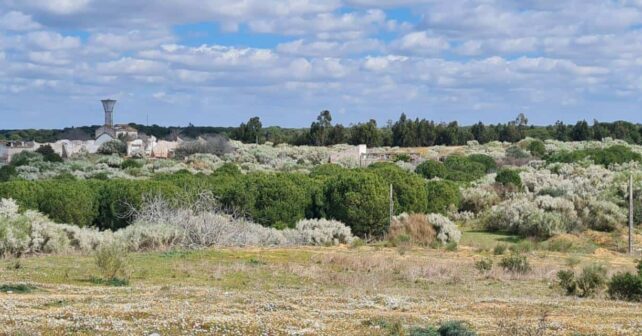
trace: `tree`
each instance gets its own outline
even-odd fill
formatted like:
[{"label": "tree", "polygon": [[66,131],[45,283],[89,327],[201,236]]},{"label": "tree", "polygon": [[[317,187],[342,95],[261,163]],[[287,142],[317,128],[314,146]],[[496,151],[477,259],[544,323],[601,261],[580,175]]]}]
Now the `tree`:
[{"label": "tree", "polygon": [[251,117],[247,123],[248,124],[242,123],[236,131],[232,134],[234,138],[245,143],[260,143],[262,135],[262,124],[259,117]]},{"label": "tree", "polygon": [[310,138],[313,145],[319,146],[323,146],[327,145],[327,140],[329,132],[332,126],[332,118],[331,113],[327,110],[323,110],[319,115],[316,122],[312,122],[310,130]]},{"label": "tree", "polygon": [[383,145],[383,135],[381,130],[377,128],[377,122],[372,118],[369,122],[365,123],[360,123],[351,127],[350,138],[350,144],[354,145],[365,144],[369,147],[378,147]]},{"label": "tree", "polygon": [[35,151],[43,156],[43,160],[49,162],[63,162],[63,160],[60,155],[57,154],[50,145],[45,145],[40,147]]},{"label": "tree", "polygon": [[588,140],[592,138],[591,135],[588,123],[585,121],[578,121],[571,131],[571,136],[572,140],[577,141],[584,141]]}]

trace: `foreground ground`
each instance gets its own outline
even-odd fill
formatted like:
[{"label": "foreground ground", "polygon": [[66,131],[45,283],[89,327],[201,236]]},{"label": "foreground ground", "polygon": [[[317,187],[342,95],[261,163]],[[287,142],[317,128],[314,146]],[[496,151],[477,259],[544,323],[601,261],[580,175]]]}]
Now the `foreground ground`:
[{"label": "foreground ground", "polygon": [[483,256],[490,256],[497,262],[501,257],[463,245],[458,252],[429,249],[400,250],[395,248],[362,247],[358,248],[222,249],[192,252],[169,252],[131,255],[131,284],[126,287],[103,286],[90,281],[98,272],[91,256],[31,257],[17,260],[0,260],[0,285],[26,283],[36,288],[28,293],[0,292],[0,334],[49,335],[79,334],[148,335],[154,333],[165,335],[201,334],[230,335],[389,335],[388,325],[399,323],[407,327],[433,325],[449,320],[465,320],[483,335],[512,335],[520,331],[525,335],[544,317],[547,335],[642,335],[642,305],[609,300],[603,295],[589,299],[580,299],[566,296],[554,285],[555,273],[570,264],[578,268],[595,261],[607,265],[610,272],[634,269],[633,259],[600,250],[593,253],[572,255],[539,251],[528,254],[534,271],[527,275],[513,275],[496,266],[488,274],[480,275],[473,264]]}]

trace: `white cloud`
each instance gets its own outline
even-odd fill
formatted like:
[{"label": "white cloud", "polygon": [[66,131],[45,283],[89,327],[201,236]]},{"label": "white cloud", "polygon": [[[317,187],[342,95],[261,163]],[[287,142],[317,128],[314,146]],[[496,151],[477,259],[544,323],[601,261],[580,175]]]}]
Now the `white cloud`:
[{"label": "white cloud", "polygon": [[68,36],[64,36],[58,33],[50,32],[46,31],[30,32],[25,36],[27,43],[38,49],[53,50],[72,49],[77,48],[81,46],[81,42],[78,37]]},{"label": "white cloud", "polygon": [[423,31],[409,33],[392,44],[402,50],[418,54],[437,54],[450,47],[449,42],[443,37],[430,36],[427,32]]},{"label": "white cloud", "polygon": [[31,16],[18,11],[10,11],[0,17],[0,29],[3,29],[15,31],[26,31],[40,29],[41,25],[34,21]]}]

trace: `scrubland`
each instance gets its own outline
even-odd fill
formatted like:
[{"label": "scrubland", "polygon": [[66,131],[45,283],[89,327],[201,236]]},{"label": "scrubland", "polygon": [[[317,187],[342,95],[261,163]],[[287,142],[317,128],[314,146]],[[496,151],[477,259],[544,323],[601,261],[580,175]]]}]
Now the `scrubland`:
[{"label": "scrubland", "polygon": [[[565,143],[527,139],[515,144],[494,142],[482,145],[472,142],[465,146],[405,149],[376,148],[371,151],[393,153],[390,160],[360,167],[358,160],[346,159],[327,165],[330,157],[348,146],[320,147],[249,145],[233,142],[233,149],[221,155],[194,153],[180,160],[125,159],[118,156],[82,156],[51,163],[28,153],[12,164],[6,181],[0,184],[0,333],[58,335],[72,334],[359,335],[642,335],[642,262],[638,262],[642,215],[642,147],[615,140]],[[634,187],[634,256],[627,255],[627,181],[632,175]],[[393,186],[394,217],[389,221],[389,185]]]}]

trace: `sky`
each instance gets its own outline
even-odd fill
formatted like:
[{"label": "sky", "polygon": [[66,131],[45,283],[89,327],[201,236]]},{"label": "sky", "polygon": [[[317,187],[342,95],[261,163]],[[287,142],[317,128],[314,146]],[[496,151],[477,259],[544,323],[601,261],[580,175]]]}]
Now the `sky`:
[{"label": "sky", "polygon": [[99,99],[116,98],[115,121],[170,125],[202,125],[233,126],[258,115],[266,126],[307,127],[322,110],[331,110],[335,122],[348,124],[375,119],[381,124],[398,118],[400,114],[439,121],[456,120],[463,124],[510,121],[523,112],[533,124],[586,120],[642,122],[642,0],[218,0],[0,0],[0,129],[49,128],[102,124],[103,114]]}]

